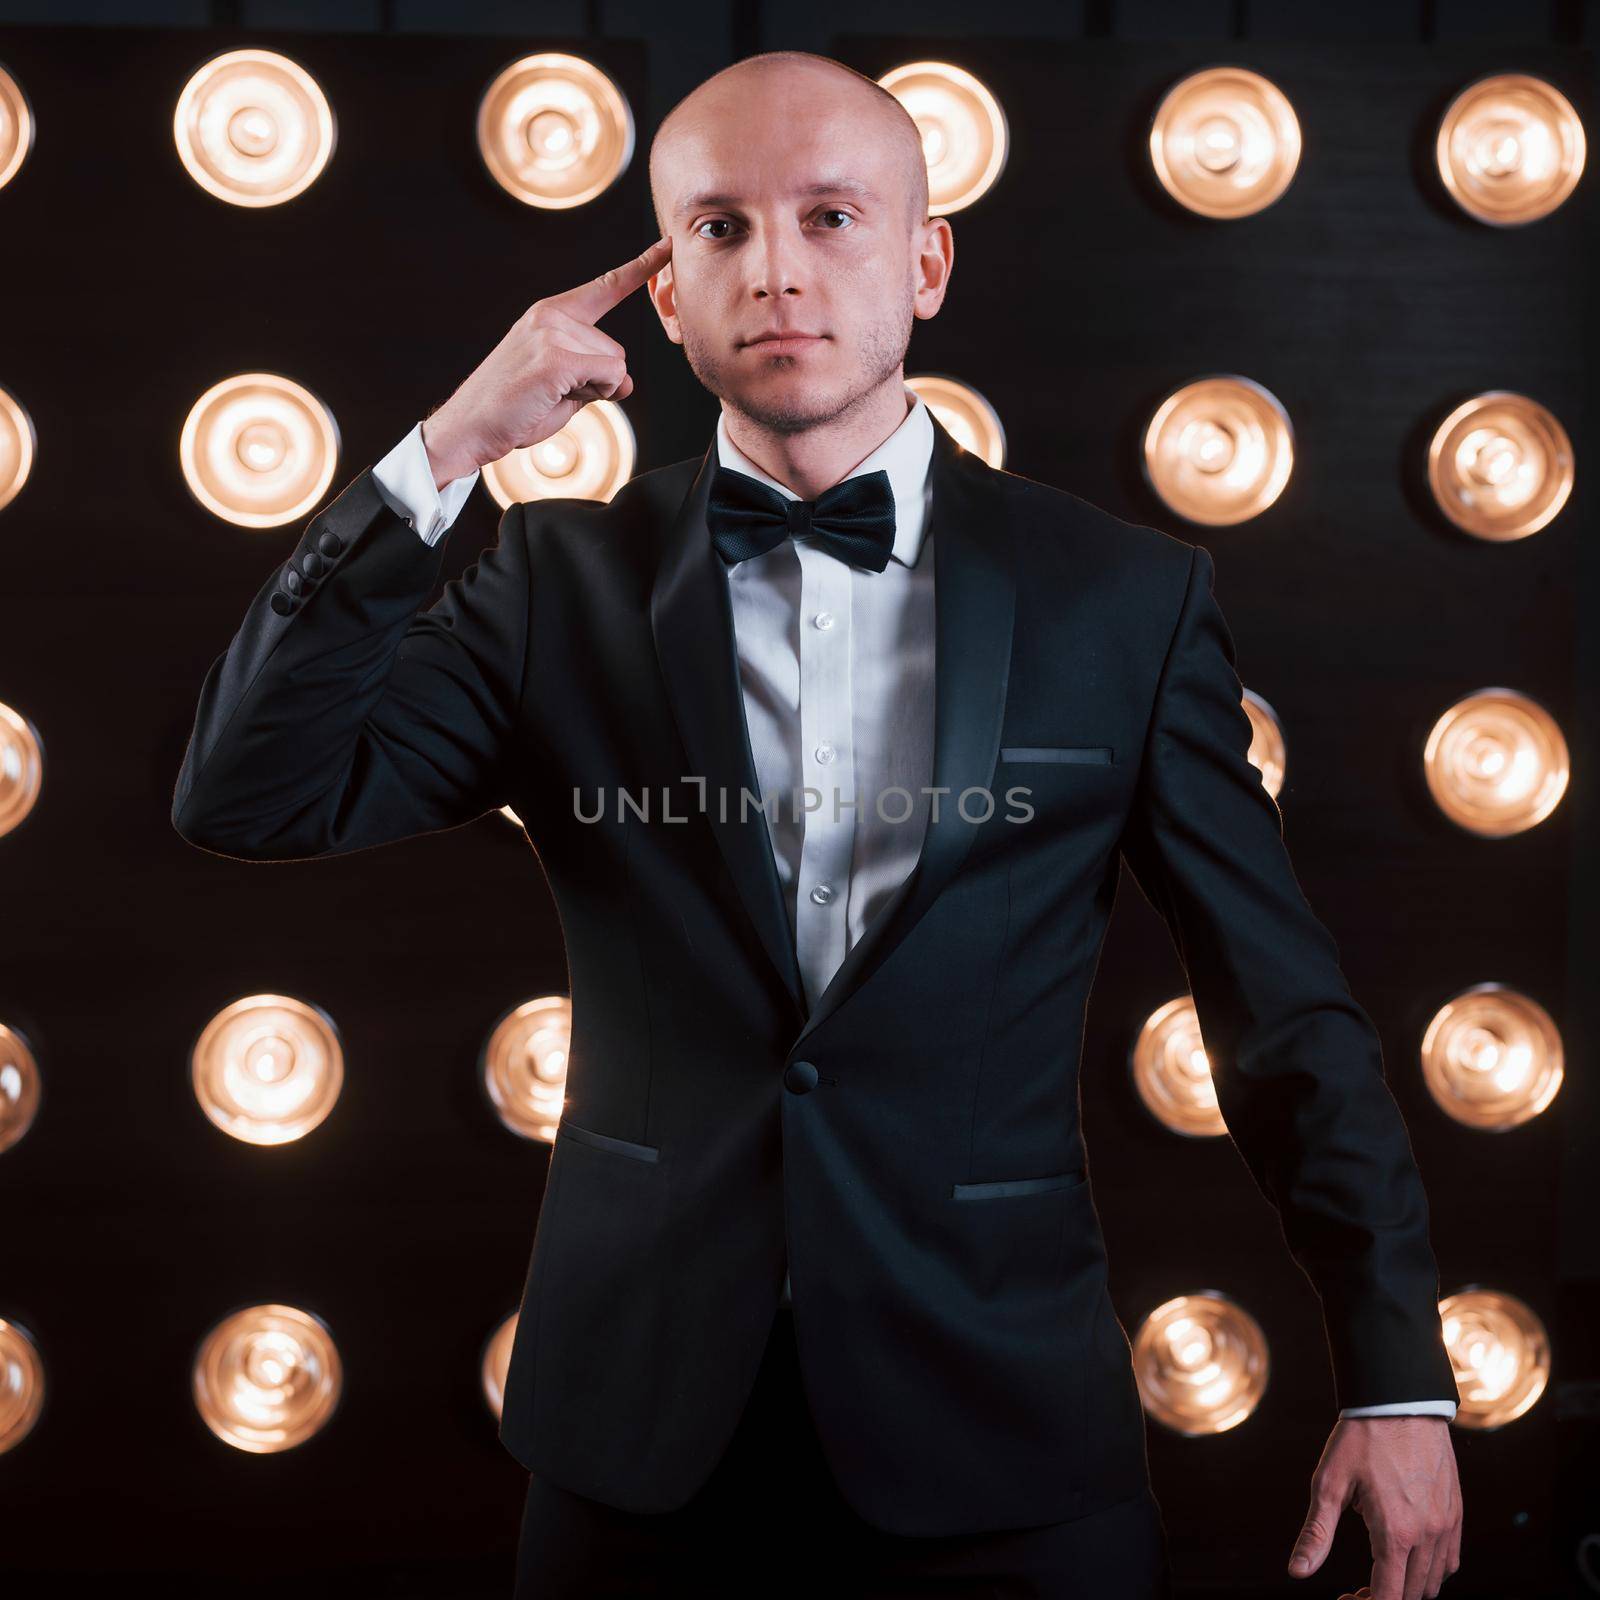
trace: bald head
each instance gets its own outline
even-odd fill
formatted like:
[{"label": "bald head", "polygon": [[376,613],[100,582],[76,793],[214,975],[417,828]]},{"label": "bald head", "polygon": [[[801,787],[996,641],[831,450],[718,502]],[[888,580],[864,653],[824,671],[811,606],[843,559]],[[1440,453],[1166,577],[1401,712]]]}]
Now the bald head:
[{"label": "bald head", "polygon": [[775,116],[793,125],[812,111],[817,115],[848,117],[874,158],[876,171],[903,207],[907,230],[928,219],[927,167],[917,125],[897,99],[870,78],[829,57],[801,51],[774,51],[747,57],[708,78],[672,107],[657,129],[649,152],[649,173],[656,223],[664,236],[681,224],[702,194],[700,184],[719,147],[738,150],[745,142],[742,130],[772,127]]}]

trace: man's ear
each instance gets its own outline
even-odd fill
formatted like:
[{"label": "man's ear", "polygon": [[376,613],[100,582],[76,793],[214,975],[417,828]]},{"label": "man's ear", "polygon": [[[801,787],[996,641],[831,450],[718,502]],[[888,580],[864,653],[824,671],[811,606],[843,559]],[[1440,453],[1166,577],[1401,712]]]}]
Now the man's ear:
[{"label": "man's ear", "polygon": [[649,280],[647,291],[664,329],[672,342],[679,345],[683,343],[677,312],[672,262],[668,263]]}]

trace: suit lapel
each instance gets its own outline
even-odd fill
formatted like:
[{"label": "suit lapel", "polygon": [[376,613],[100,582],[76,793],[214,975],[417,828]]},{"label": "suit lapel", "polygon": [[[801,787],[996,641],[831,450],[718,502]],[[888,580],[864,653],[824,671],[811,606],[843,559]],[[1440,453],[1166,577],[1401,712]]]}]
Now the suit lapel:
[{"label": "suit lapel", "polygon": [[[935,717],[932,783],[938,805],[938,820],[930,813],[921,851],[911,873],[866,926],[810,1012],[792,1049],[829,1017],[872,974],[930,906],[964,860],[979,824],[962,818],[957,803],[964,790],[990,787],[996,766],[1008,680],[1015,601],[1014,555],[1001,478],[976,454],[966,451],[936,419],[929,528],[934,563],[935,641]],[[981,820],[986,806],[979,795],[969,806]]]},{"label": "suit lapel", "polygon": [[755,803],[742,818],[739,794],[761,792],[747,731],[727,575],[706,534],[705,509],[718,458],[714,439],[667,536],[650,603],[652,629],[666,690],[694,775],[704,775],[707,816],[762,947],[792,997],[802,1040],[871,974],[926,910],[963,861],[978,824],[965,821],[956,804],[964,789],[989,787],[995,768],[1007,685],[1015,596],[1013,553],[998,474],[957,443],[935,417],[929,537],[935,566],[935,717],[933,785],[938,789],[939,820],[931,816],[915,868],[854,945],[808,1016],[790,921],[765,816]]},{"label": "suit lapel", "polygon": [[[656,649],[672,711],[690,763],[688,776],[704,777],[704,808],[749,917],[770,960],[789,991],[799,1017],[805,1016],[804,990],[766,817],[759,807],[760,785],[750,746],[726,570],[709,539],[705,510],[719,455],[713,439],[669,533],[651,596],[651,619]],[[747,789],[756,799],[746,809],[741,798]]]}]

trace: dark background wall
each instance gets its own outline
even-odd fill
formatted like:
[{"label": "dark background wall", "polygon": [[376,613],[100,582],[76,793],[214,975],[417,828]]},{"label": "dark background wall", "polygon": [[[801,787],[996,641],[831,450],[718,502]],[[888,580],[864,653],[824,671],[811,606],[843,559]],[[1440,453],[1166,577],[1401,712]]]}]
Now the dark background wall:
[{"label": "dark background wall", "polygon": [[[1597,1187],[1594,1162],[1595,644],[1579,625],[1598,597],[1587,440],[1593,173],[1557,216],[1519,231],[1476,226],[1436,194],[1427,155],[1442,107],[1473,76],[1515,68],[1555,80],[1592,126],[1594,14],[1579,3],[1000,3],[926,3],[715,4],[0,4],[0,61],[25,83],[41,125],[31,161],[0,197],[5,289],[0,381],[30,408],[40,439],[34,480],[0,518],[0,694],[41,728],[47,777],[38,812],[0,845],[0,1018],[24,1028],[44,1058],[40,1123],[0,1161],[0,1310],[39,1336],[51,1390],[36,1433],[0,1460],[0,1570],[8,1595],[65,1594],[89,1570],[167,1574],[167,1593],[248,1593],[293,1574],[302,1593],[504,1594],[524,1480],[476,1392],[478,1349],[520,1290],[548,1153],[501,1130],[473,1078],[478,1044],[507,1007],[567,983],[559,926],[535,857],[500,819],[342,860],[250,867],[189,850],[169,827],[170,797],[204,671],[299,530],[248,533],[206,515],[181,484],[176,438],[188,406],[218,377],[259,365],[301,378],[334,408],[343,441],[334,494],[459,382],[529,302],[623,260],[653,237],[643,152],[665,109],[718,66],[767,47],[814,48],[876,76],[911,55],[942,54],[984,77],[1011,117],[1012,161],[992,195],[954,218],[958,264],[944,312],[916,329],[906,369],[959,375],[1000,407],[1011,468],[1208,546],[1248,685],[1277,709],[1287,734],[1286,834],[1304,889],[1337,938],[1353,991],[1373,1015],[1430,1195],[1444,1292],[1483,1282],[1529,1299],[1553,1332],[1554,1386],[1530,1415],[1496,1434],[1454,1430],[1467,1505],[1465,1563],[1445,1592],[1503,1599],[1577,1592],[1571,1548],[1596,1522]],[[1149,1433],[1181,1594],[1310,1594],[1283,1574],[1335,1406],[1317,1300],[1229,1144],[1175,1140],[1143,1113],[1126,1078],[1132,1033],[1184,980],[1160,920],[1126,885],[1092,1008],[1082,1091],[1118,1309],[1128,1328],[1172,1293],[1215,1286],[1241,1298],[1272,1340],[1272,1387],[1252,1420],[1214,1440]],[[249,42],[285,50],[319,77],[339,116],[339,148],[323,177],[294,204],[252,212],[217,204],[185,178],[171,148],[170,109],[185,78],[211,54]],[[640,147],[623,180],[586,209],[541,214],[500,194],[472,146],[476,96],[500,67],[531,48],[572,48],[611,72],[634,106]],[[1277,206],[1223,226],[1181,213],[1155,190],[1141,144],[1150,113],[1173,78],[1228,59],[1262,70],[1289,92],[1307,136],[1301,173]],[[300,1144],[260,1151],[219,1135],[189,1093],[186,1055],[203,1021],[235,995],[270,989],[314,999],[342,1028],[348,1079],[335,1115]],[[1299,438],[1295,477],[1267,516],[1227,530],[1173,520],[1138,478],[1138,434],[1171,386],[1218,369],[1252,375],[1285,401]],[[1576,495],[1548,530],[1505,547],[1458,538],[1427,508],[1414,467],[1433,421],[1468,392],[1520,388],[1549,403],[1580,446]],[[338,1337],[348,1388],[330,1427],[283,1456],[245,1457],[209,1435],[187,1398],[194,1344],[226,1309],[276,1297],[317,1310]],[[1553,709],[1573,746],[1573,789],[1546,826],[1498,843],[1454,831],[1422,793],[1417,753],[1432,718],[1463,692],[1504,682]],[[1565,1028],[1569,1079],[1548,1114],[1510,1136],[1471,1135],[1438,1112],[1421,1083],[1416,1049],[1428,1017],[1453,992],[1488,978],[1527,988]],[[703,451],[716,411],[638,296],[605,322],[629,350],[640,470]],[[450,534],[447,578],[494,538],[498,510],[478,492]],[[1348,1515],[1316,1593],[1367,1581],[1366,1535]]]}]

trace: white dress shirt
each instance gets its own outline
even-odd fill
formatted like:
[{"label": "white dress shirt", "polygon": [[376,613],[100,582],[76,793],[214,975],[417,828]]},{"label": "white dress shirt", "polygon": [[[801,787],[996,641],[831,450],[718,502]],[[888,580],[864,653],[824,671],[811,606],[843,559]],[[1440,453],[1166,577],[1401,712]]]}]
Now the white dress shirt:
[{"label": "white dress shirt", "polygon": [[[881,574],[854,567],[819,549],[809,537],[790,538],[727,569],[745,712],[756,774],[789,915],[808,1004],[814,1004],[872,917],[912,870],[927,826],[933,755],[935,624],[932,545],[927,536],[934,426],[923,400],[906,388],[907,413],[898,427],[846,477],[886,470],[895,500],[896,528],[891,558]],[[419,422],[373,470],[384,500],[431,546],[444,536],[477,481],[477,470],[436,489]],[[715,430],[719,464],[756,478],[791,500],[802,497],[751,461],[732,441],[723,412]],[[1425,1413],[1454,1417],[1456,1402],[1436,1400],[1345,1408],[1340,1416]],[[787,1272],[780,1303],[791,1304]]]}]

